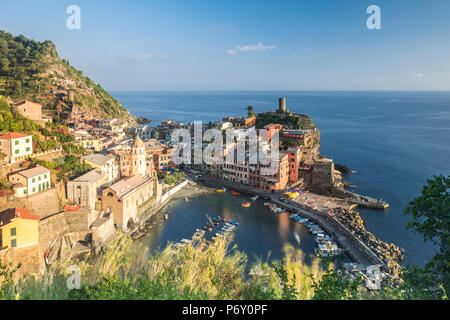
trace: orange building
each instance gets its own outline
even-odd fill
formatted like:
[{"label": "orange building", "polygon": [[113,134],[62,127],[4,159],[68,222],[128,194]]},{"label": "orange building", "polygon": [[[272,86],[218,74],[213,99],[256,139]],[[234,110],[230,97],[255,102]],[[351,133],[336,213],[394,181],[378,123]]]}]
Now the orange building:
[{"label": "orange building", "polygon": [[252,117],[245,118],[244,121],[244,126],[248,128],[254,126],[255,126],[256,122],[256,116],[252,116]]},{"label": "orange building", "polygon": [[[280,152],[278,161],[278,170],[272,175],[260,175],[260,190],[268,192],[272,192],[272,193],[284,190],[288,186],[289,180],[289,168],[288,153],[284,152]],[[260,165],[261,169],[264,167],[270,167],[270,165],[264,166]],[[259,173],[262,174],[262,172]]]},{"label": "orange building", "polygon": [[146,151],[149,159],[153,159],[154,168],[160,171],[161,170],[171,165],[172,163],[172,158],[173,148],[167,146],[158,142],[157,140],[152,139],[146,142]]},{"label": "orange building", "polygon": [[265,126],[262,128],[267,130],[267,141],[270,142],[272,137],[277,130],[280,131],[284,128],[283,127],[281,124],[270,124]]},{"label": "orange building", "polygon": [[25,117],[31,120],[42,120],[42,107],[43,106],[38,103],[33,102],[26,100],[14,104],[20,114]]},{"label": "orange building", "polygon": [[297,148],[290,148],[287,150],[288,154],[289,164],[289,182],[294,183],[298,180],[299,176],[299,166],[301,153],[300,148],[296,147]]}]

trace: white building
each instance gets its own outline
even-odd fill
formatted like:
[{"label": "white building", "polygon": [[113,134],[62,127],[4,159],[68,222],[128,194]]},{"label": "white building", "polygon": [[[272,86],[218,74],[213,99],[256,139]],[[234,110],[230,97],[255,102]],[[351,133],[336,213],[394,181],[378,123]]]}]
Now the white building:
[{"label": "white building", "polygon": [[28,196],[50,189],[51,186],[50,181],[50,170],[44,167],[39,166],[34,168],[21,171],[10,175],[9,178],[10,183],[12,183],[14,188],[16,197],[23,197]]},{"label": "white building", "polygon": [[142,125],[141,125],[135,129],[136,134],[144,141],[146,141],[152,138],[153,138],[153,136],[154,128],[144,124]]},{"label": "white building", "polygon": [[94,153],[89,155],[83,156],[83,161],[87,163],[93,167],[93,168],[100,169],[101,174],[105,177],[105,180],[108,185],[110,185],[118,181],[120,177],[120,172],[118,163],[115,155],[109,154]]},{"label": "white building", "polygon": [[32,137],[31,135],[22,134],[20,133],[13,132],[11,133],[7,133],[0,136],[0,150],[6,155],[9,162],[12,163],[25,159],[29,155],[33,154]]}]

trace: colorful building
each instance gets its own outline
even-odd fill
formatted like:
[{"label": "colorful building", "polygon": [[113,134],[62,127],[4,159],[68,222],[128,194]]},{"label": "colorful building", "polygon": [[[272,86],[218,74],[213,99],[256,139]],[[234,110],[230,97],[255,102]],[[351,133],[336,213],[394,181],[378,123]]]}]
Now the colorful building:
[{"label": "colorful building", "polygon": [[[223,179],[234,183],[238,183],[251,186],[266,192],[278,192],[284,190],[289,184],[289,160],[287,152],[280,152],[277,158],[272,158],[272,164],[265,165],[261,163],[251,164],[248,156],[242,164],[235,160],[232,161],[228,160],[222,165],[220,171]],[[274,171],[270,173],[267,172],[271,167]],[[226,152],[235,152],[235,148]],[[236,152],[234,157],[236,160]]]},{"label": "colorful building", "polygon": [[270,142],[272,137],[275,133],[277,131],[281,131],[283,128],[284,127],[280,124],[270,124],[265,126],[262,128],[267,130],[267,141]]},{"label": "colorful building", "polygon": [[33,136],[19,133],[14,132],[10,133],[6,133],[0,136],[0,149],[6,156],[9,162],[12,163],[25,159],[29,155],[33,154],[33,146],[32,137]]},{"label": "colorful building", "polygon": [[244,118],[243,123],[244,123],[244,127],[248,128],[252,127],[256,125],[256,116],[254,116],[250,117]]},{"label": "colorful building", "polygon": [[173,148],[167,146],[163,144],[158,142],[157,140],[152,139],[146,142],[146,151],[148,158],[153,160],[154,168],[160,171],[165,168],[169,167],[172,163],[172,158]]},{"label": "colorful building", "polygon": [[98,169],[105,178],[106,183],[110,184],[116,182],[120,177],[120,173],[119,166],[117,162],[116,156],[112,154],[105,154],[96,153],[88,155],[82,157],[82,160],[93,168]]},{"label": "colorful building", "polygon": [[297,145],[307,145],[309,142],[311,138],[311,130],[284,130],[281,135],[281,139],[294,140],[295,140]]},{"label": "colorful building", "polygon": [[126,230],[130,229],[136,222],[136,217],[138,212],[138,208],[153,197],[156,191],[154,178],[143,177],[138,175],[127,177],[122,179],[110,187],[103,190],[101,199],[102,209],[105,214],[112,214],[116,228]]},{"label": "colorful building", "polygon": [[288,152],[289,170],[289,179],[290,183],[294,183],[298,181],[299,177],[299,165],[301,157],[301,152],[300,148],[296,147],[292,147],[294,148],[290,148],[286,151]]},{"label": "colorful building", "polygon": [[39,242],[39,222],[40,220],[38,216],[30,214],[29,210],[22,208],[11,208],[0,213],[0,250],[11,248],[21,248],[38,244]]},{"label": "colorful building", "polygon": [[43,106],[38,103],[33,102],[26,100],[14,104],[14,105],[18,111],[22,116],[31,120],[38,121],[42,120],[42,107]]},{"label": "colorful building", "polygon": [[44,167],[39,166],[37,167],[25,170],[9,175],[9,181],[13,184],[15,191],[16,197],[23,197],[28,196],[50,189],[51,185],[50,181],[50,170]]},{"label": "colorful building", "polygon": [[281,191],[287,188],[289,181],[289,168],[288,153],[284,152],[280,152],[278,158],[271,160],[277,162],[276,169],[274,173],[270,175],[265,174],[263,169],[270,170],[271,165],[259,165],[260,171],[260,182],[259,186],[262,191],[271,192],[273,193]]},{"label": "colorful building", "polygon": [[142,140],[138,135],[134,141],[131,147],[125,147],[120,150],[116,150],[115,153],[118,157],[119,165],[121,176],[132,176],[138,174],[142,176],[154,176],[154,167],[153,158],[147,156],[146,146]]},{"label": "colorful building", "polygon": [[78,143],[86,149],[88,150],[92,150],[97,152],[102,150],[102,146],[101,139],[99,138],[86,138],[85,139],[81,139]]}]

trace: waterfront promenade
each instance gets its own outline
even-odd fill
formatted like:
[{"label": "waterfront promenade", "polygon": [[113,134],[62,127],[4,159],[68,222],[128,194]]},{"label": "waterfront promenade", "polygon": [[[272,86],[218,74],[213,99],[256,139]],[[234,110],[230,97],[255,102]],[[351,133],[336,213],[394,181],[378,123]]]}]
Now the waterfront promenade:
[{"label": "waterfront promenade", "polygon": [[216,187],[224,187],[240,192],[259,196],[268,199],[292,212],[298,213],[319,224],[329,235],[333,237],[336,241],[345,251],[353,261],[365,268],[370,265],[384,265],[384,262],[369,248],[347,228],[335,218],[327,214],[327,212],[323,212],[304,207],[297,203],[289,200],[281,199],[277,194],[267,193],[244,185],[221,180],[206,176],[203,176],[198,179],[203,183]]}]

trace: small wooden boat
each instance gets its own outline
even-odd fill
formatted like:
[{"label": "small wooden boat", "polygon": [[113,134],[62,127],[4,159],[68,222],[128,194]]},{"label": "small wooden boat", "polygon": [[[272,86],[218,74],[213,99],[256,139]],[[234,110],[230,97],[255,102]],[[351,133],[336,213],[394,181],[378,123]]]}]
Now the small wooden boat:
[{"label": "small wooden boat", "polygon": [[223,193],[226,191],[222,189],[217,189],[216,192],[219,193]]},{"label": "small wooden boat", "polygon": [[251,206],[251,203],[249,202],[245,203],[242,203],[241,206],[247,208]]},{"label": "small wooden boat", "polygon": [[260,197],[256,195],[257,196],[252,197],[251,200],[254,201],[255,201]]},{"label": "small wooden boat", "polygon": [[299,234],[295,231],[294,233],[294,237],[298,244],[300,244],[300,238]]},{"label": "small wooden boat", "polygon": [[231,191],[231,194],[236,196],[239,195],[241,194],[235,191]]}]

